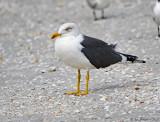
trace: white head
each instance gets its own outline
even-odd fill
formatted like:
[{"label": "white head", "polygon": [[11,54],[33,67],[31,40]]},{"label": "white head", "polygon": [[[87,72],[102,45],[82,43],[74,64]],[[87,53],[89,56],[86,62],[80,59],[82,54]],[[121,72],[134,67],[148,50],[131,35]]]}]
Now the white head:
[{"label": "white head", "polygon": [[62,25],[61,25],[58,31],[59,32],[54,33],[51,37],[51,39],[55,39],[53,38],[63,35],[72,35],[76,36],[79,35],[79,31],[77,25],[74,23],[66,23]]}]

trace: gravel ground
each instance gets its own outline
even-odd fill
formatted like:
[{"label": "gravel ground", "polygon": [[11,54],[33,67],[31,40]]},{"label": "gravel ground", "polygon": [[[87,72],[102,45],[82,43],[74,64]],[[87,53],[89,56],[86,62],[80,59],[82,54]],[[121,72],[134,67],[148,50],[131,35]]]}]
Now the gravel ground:
[{"label": "gravel ground", "polygon": [[[85,0],[10,0],[1,0],[0,3],[0,109],[0,122],[6,122],[10,121],[15,122],[58,122],[62,121],[69,122],[85,121],[106,122],[128,122],[132,121],[155,122],[160,122],[160,40],[157,36],[157,28],[152,19],[152,8],[155,1],[147,0],[115,0],[105,12],[107,19],[95,21],[93,19],[92,11],[87,5]],[[117,50],[126,53],[136,55],[141,59],[147,60],[147,64],[129,64],[125,65],[121,64],[116,64],[105,69],[95,70],[90,70],[90,75],[89,94],[84,96],[64,95],[64,93],[75,90],[77,85],[77,70],[69,67],[65,65],[54,56],[54,40],[50,40],[50,35],[57,31],[60,25],[66,22],[73,22],[77,23],[82,33],[86,35],[95,37],[104,40],[109,43],[117,42],[118,46]],[[86,71],[82,69],[82,76],[81,89],[85,90],[85,79]],[[56,71],[50,72],[50,68],[56,68]],[[97,12],[99,18],[101,13]]]}]

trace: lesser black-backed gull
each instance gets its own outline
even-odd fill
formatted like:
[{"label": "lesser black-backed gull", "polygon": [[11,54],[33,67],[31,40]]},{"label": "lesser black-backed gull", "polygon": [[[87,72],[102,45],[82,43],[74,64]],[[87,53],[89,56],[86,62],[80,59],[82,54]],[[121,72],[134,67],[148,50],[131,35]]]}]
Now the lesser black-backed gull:
[{"label": "lesser black-backed gull", "polygon": [[108,7],[110,3],[110,0],[86,0],[88,5],[93,9],[93,11],[94,19],[97,20],[96,14],[95,10],[101,10],[102,14],[101,18],[104,19],[105,18],[104,15],[104,9]]},{"label": "lesser black-backed gull", "polygon": [[[65,64],[78,69],[78,81],[77,90],[74,92],[65,93],[68,94],[84,95],[88,93],[89,72],[90,69],[95,69],[104,68],[116,63],[121,62],[129,61],[133,63],[135,62],[144,63],[146,62],[141,60],[138,60],[138,56],[134,56],[120,53],[115,51],[115,45],[109,45],[105,42],[98,39],[83,35],[79,32],[77,25],[73,23],[66,23],[62,25],[61,25],[58,31],[51,36],[51,39],[55,39],[53,38],[58,37],[56,40],[55,45],[55,53]],[[86,85],[86,89],[85,92],[79,93],[80,91],[80,77],[81,79],[80,69],[86,69],[87,71],[86,81],[87,81]]]},{"label": "lesser black-backed gull", "polygon": [[154,16],[153,14],[153,19],[157,25],[158,31],[158,35],[160,38],[160,32],[159,28],[160,24],[160,0],[157,0],[157,1],[153,9],[153,12]]}]

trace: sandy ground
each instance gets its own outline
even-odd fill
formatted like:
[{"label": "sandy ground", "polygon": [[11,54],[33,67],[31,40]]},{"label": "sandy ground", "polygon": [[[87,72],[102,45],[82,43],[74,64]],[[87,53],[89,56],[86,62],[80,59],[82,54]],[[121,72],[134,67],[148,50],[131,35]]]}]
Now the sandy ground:
[{"label": "sandy ground", "polygon": [[[152,19],[152,8],[155,1],[147,0],[115,0],[105,12],[107,19],[95,21],[93,19],[92,11],[87,5],[85,0],[1,0],[0,3],[0,122],[6,122],[10,121],[15,122],[77,122],[79,121],[84,122],[128,122],[132,121],[155,122],[160,122],[160,40],[157,36],[157,28]],[[84,96],[64,95],[65,92],[75,91],[77,84],[77,70],[69,67],[65,65],[54,56],[54,40],[50,40],[50,35],[56,32],[61,24],[67,22],[73,22],[77,23],[82,33],[86,35],[101,39],[109,43],[117,42],[118,45],[117,50],[124,53],[136,55],[141,59],[147,60],[147,64],[129,64],[125,65],[121,64],[117,64],[104,69],[90,71],[90,75],[89,94]],[[81,90],[85,90],[85,79],[86,71],[82,70]],[[47,71],[52,67],[56,67],[56,71],[52,72]],[[98,11],[96,16],[100,17],[101,13]]]}]

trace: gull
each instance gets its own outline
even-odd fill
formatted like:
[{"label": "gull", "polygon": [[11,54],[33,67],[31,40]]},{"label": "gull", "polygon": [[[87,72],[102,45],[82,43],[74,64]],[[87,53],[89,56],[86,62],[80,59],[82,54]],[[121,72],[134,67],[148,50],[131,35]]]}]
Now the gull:
[{"label": "gull", "polygon": [[[78,77],[77,90],[74,92],[65,93],[68,95],[72,94],[79,95],[83,95],[88,94],[89,73],[89,70],[94,69],[104,68],[119,62],[124,62],[128,61],[133,63],[136,62],[140,63],[144,63],[146,62],[142,60],[138,60],[138,57],[121,53],[115,51],[115,46],[117,45],[112,44],[110,45],[103,41],[95,38],[83,35],[79,32],[77,25],[74,23],[66,23],[62,25],[61,25],[58,31],[58,32],[55,33],[51,35],[51,39],[57,38],[55,42],[55,55],[61,59],[65,64],[77,69],[78,69]],[[81,75],[80,71],[81,69],[85,69],[87,70],[86,81],[86,89],[84,92],[80,93],[80,83]]]},{"label": "gull", "polygon": [[158,35],[160,38],[160,32],[159,28],[160,24],[160,0],[157,0],[157,1],[153,9],[153,19],[157,25],[158,31]]},{"label": "gull", "polygon": [[109,0],[87,0],[87,4],[93,9],[93,15],[95,20],[97,20],[96,15],[95,9],[96,10],[101,10],[102,14],[101,18],[104,19],[105,18],[104,15],[104,8],[107,8],[109,5],[110,4]]}]

